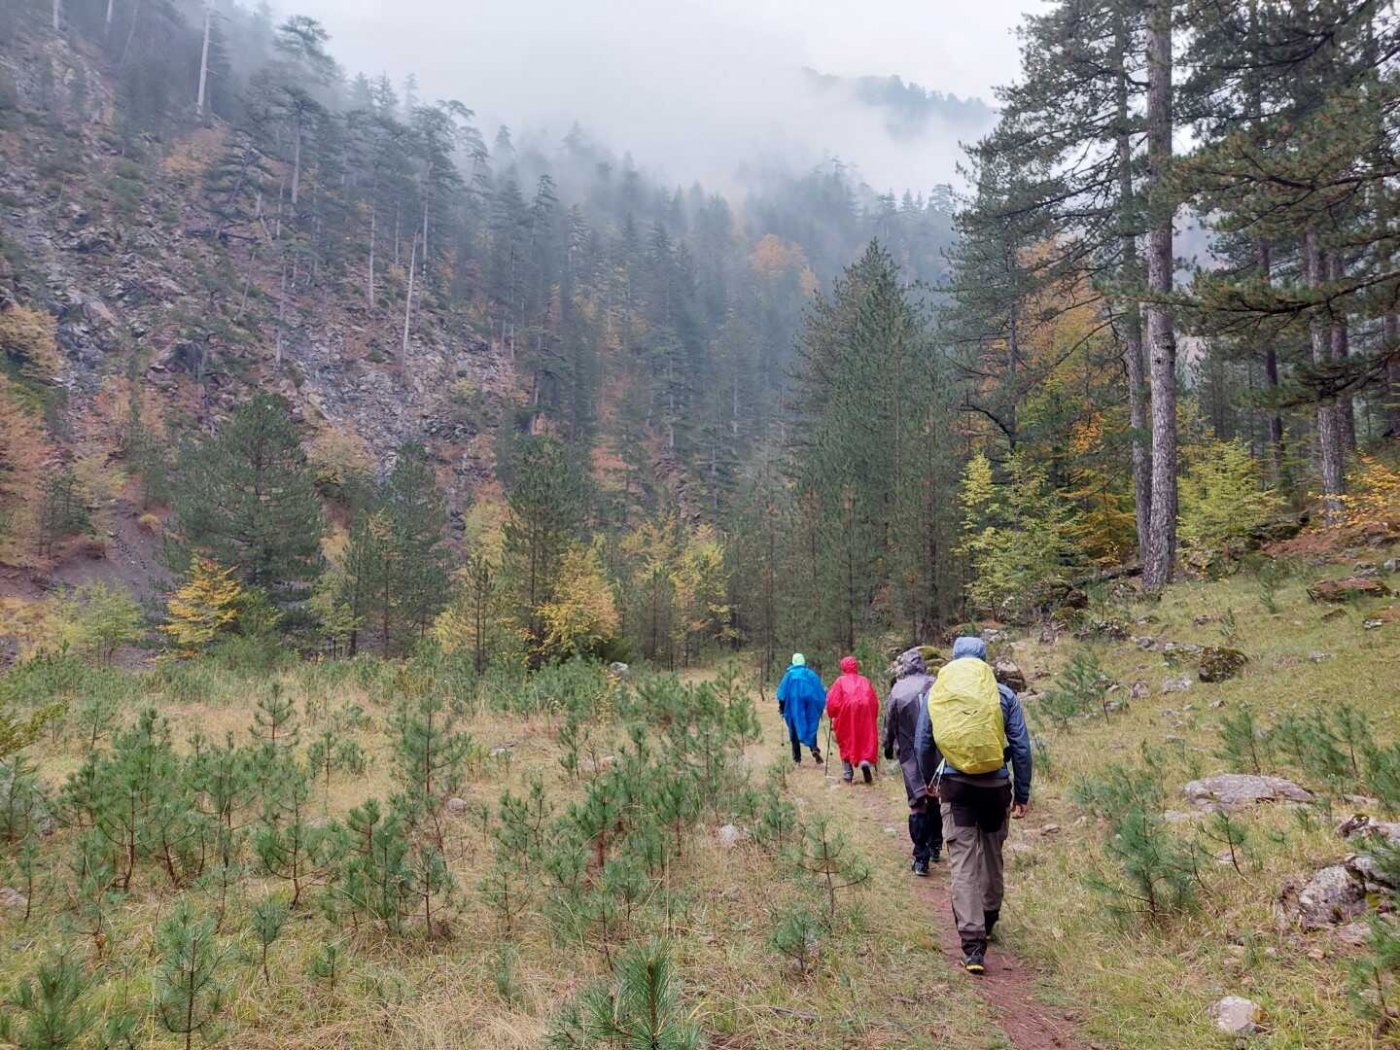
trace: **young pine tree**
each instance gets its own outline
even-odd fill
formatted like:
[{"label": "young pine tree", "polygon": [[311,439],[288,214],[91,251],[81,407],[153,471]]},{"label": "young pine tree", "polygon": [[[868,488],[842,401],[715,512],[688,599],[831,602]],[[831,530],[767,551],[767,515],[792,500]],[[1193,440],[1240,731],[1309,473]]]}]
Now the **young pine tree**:
[{"label": "young pine tree", "polygon": [[225,950],[216,942],[213,919],[196,917],[187,899],[180,899],[169,917],[161,923],[157,931],[156,944],[160,960],[156,981],[156,1012],[161,1025],[176,1037],[183,1037],[184,1050],[192,1050],[196,1035],[209,1036],[224,1005],[225,989],[219,976]]}]

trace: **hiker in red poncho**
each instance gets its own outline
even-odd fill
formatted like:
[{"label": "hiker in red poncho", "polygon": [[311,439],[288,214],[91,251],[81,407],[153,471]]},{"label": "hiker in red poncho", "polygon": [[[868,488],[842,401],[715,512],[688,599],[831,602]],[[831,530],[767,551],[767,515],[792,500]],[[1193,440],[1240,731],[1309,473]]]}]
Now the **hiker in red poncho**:
[{"label": "hiker in red poncho", "polygon": [[828,691],[827,712],[832,724],[842,761],[844,780],[849,783],[854,780],[854,768],[859,765],[865,784],[873,783],[872,768],[878,760],[879,737],[878,728],[879,701],[872,683],[859,673],[859,662],[849,655],[840,662],[841,674]]}]

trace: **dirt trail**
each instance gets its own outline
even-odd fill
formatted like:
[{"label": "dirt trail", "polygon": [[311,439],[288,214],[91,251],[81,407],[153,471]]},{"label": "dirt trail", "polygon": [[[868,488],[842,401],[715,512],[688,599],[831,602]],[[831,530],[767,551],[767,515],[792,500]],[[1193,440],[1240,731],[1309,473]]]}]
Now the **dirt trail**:
[{"label": "dirt trail", "polygon": [[[1083,1040],[1071,1013],[1046,1005],[1035,997],[1034,984],[1037,974],[1032,966],[1010,953],[1003,944],[994,943],[988,954],[986,975],[972,981],[995,1015],[999,1026],[1016,1050],[1088,1050],[1093,1045]],[[935,919],[940,947],[950,966],[957,965],[961,957],[960,942],[952,917],[946,861],[934,868],[930,879],[909,878],[910,891]],[[892,847],[907,863],[909,844],[903,833],[906,811],[902,804],[893,803],[879,791],[855,787],[849,790],[860,793],[872,818],[901,830],[892,840]],[[1014,879],[1008,887],[1009,895],[1015,892]]]}]

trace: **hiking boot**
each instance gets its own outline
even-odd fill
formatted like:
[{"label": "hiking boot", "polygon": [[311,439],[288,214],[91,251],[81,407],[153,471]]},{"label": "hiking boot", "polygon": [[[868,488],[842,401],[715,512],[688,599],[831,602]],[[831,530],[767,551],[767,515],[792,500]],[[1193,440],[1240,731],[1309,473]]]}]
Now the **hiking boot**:
[{"label": "hiking boot", "polygon": [[929,873],[929,860],[917,860],[913,862],[912,868],[914,876],[923,877],[928,877]]},{"label": "hiking boot", "polygon": [[812,748],[811,752],[814,763],[818,765],[823,765],[823,758],[820,750],[816,748]]},{"label": "hiking boot", "polygon": [[861,761],[860,768],[864,782],[867,785],[873,784],[873,775],[872,768],[869,762]]},{"label": "hiking boot", "polygon": [[993,939],[994,928],[999,920],[999,909],[984,911],[984,927],[986,936],[989,941]]},{"label": "hiking boot", "polygon": [[986,947],[984,942],[970,942],[964,945],[964,958],[963,963],[965,971],[973,975],[982,975],[986,973],[985,958]]},{"label": "hiking boot", "polygon": [[937,864],[941,862],[941,848],[935,846],[930,853],[930,863]]}]

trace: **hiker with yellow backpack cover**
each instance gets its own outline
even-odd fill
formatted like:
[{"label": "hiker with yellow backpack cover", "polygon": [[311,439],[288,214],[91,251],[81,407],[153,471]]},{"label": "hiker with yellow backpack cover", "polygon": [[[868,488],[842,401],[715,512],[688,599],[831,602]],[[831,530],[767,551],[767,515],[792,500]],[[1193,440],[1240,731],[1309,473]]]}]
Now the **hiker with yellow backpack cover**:
[{"label": "hiker with yellow backpack cover", "polygon": [[951,872],[952,907],[968,973],[984,974],[987,942],[998,919],[1004,893],[1002,849],[1009,831],[1008,815],[1019,820],[1028,811],[1032,777],[1031,743],[1020,703],[1012,689],[997,682],[981,638],[960,636],[953,646],[952,660],[940,669],[921,706],[915,737],[915,753],[930,799],[939,799],[944,843]]}]

